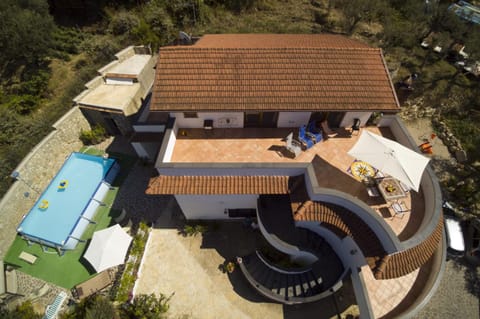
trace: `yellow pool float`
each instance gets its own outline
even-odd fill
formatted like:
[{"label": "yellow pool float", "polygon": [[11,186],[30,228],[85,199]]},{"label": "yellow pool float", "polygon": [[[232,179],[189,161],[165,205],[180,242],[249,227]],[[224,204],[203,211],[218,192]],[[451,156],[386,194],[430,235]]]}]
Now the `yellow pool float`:
[{"label": "yellow pool float", "polygon": [[48,208],[49,207],[49,203],[48,200],[42,200],[38,207],[39,209],[44,210]]},{"label": "yellow pool float", "polygon": [[66,188],[68,185],[68,180],[62,180],[59,184],[58,189],[62,190]]}]

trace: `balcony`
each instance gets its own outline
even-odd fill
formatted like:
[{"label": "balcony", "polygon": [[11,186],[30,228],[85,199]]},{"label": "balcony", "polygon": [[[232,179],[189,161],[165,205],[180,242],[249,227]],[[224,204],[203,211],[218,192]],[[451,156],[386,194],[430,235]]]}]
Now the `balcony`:
[{"label": "balcony", "polygon": [[[378,228],[383,228],[395,237],[386,249],[387,253],[410,250],[414,257],[422,248],[422,243],[429,241],[429,237],[440,229],[441,207],[441,193],[435,177],[431,169],[427,167],[418,192],[410,191],[403,200],[411,210],[400,217],[396,217],[390,203],[380,197],[370,197],[364,184],[349,173],[349,169],[355,159],[347,153],[357,141],[360,134],[352,136],[343,129],[336,137],[327,139],[315,145],[294,158],[285,149],[285,137],[293,130],[295,138],[299,131],[289,128],[265,129],[221,129],[205,130],[201,128],[179,128],[174,125],[172,129],[166,131],[164,143],[158,157],[156,166],[161,175],[271,175],[296,176],[305,174],[310,193],[326,190],[339,198],[344,194],[344,202],[353,213],[358,214],[377,234],[383,231]],[[375,279],[370,269],[362,266],[362,276],[370,296],[370,302],[375,316],[381,316],[395,309],[399,313],[412,310],[426,298],[432,291],[440,277],[439,272],[443,263],[444,248],[442,244],[428,262],[408,274],[394,279],[382,280]],[[392,116],[383,119],[380,127],[375,126],[362,128],[396,141],[409,147],[416,147],[410,136],[399,120]],[[394,296],[388,285],[397,287]],[[355,212],[357,207],[364,212]],[[295,211],[294,202],[291,208]],[[347,202],[356,203],[352,206]]]},{"label": "balcony", "polygon": [[[350,194],[369,205],[392,229],[401,241],[409,239],[417,232],[423,218],[425,209],[423,191],[415,192],[409,192],[404,200],[410,211],[404,214],[402,218],[396,217],[390,205],[380,197],[376,198],[370,198],[364,185],[347,171],[355,159],[346,153],[356,142],[360,134],[352,136],[344,130],[336,137],[327,139],[304,151],[295,159],[286,151],[284,138],[294,130],[294,136],[299,132],[290,128],[264,129],[246,128],[242,129],[236,128],[205,130],[201,128],[179,128],[175,137],[170,146],[173,150],[168,164],[187,168],[191,164],[201,167],[229,164],[277,164],[281,166],[295,164],[307,164],[312,163],[320,187],[329,188]],[[361,128],[394,140],[392,132],[388,127],[372,127]]]}]

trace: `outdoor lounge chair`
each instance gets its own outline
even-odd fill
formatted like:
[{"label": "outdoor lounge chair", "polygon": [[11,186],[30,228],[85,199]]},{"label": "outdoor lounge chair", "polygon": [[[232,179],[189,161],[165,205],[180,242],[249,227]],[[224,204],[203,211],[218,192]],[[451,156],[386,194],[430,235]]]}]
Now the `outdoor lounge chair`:
[{"label": "outdoor lounge chair", "polygon": [[317,129],[316,125],[314,121],[313,121],[309,123],[307,127],[307,131],[306,134],[310,136],[313,139],[315,143],[321,142],[323,138],[321,130]]},{"label": "outdoor lounge chair", "polygon": [[24,251],[22,251],[19,256],[19,260],[20,259],[30,264],[34,264],[36,262],[37,258],[38,257],[34,255],[26,252]]},{"label": "outdoor lounge chair", "polygon": [[373,186],[371,187],[367,187],[367,192],[370,197],[376,197],[380,196],[380,194],[377,188],[378,187]]},{"label": "outdoor lounge chair", "polygon": [[308,149],[314,146],[314,142],[311,137],[306,131],[306,126],[304,125],[300,127],[299,132],[298,138],[300,142],[306,146],[306,149]]},{"label": "outdoor lounge chair", "polygon": [[360,130],[360,127],[361,123],[360,119],[356,118],[355,117],[353,124],[351,128],[351,134],[353,135],[354,132],[358,133],[356,134],[357,136]]},{"label": "outdoor lounge chair", "polygon": [[334,137],[338,135],[338,133],[331,130],[328,124],[327,120],[325,120],[321,122],[321,126],[324,134],[328,136],[329,137]]},{"label": "outdoor lounge chair", "polygon": [[73,296],[77,299],[82,299],[94,294],[104,289],[113,283],[115,277],[115,273],[110,270],[106,270],[101,272],[96,276],[81,283],[75,286],[71,291]]},{"label": "outdoor lounge chair", "polygon": [[393,217],[399,216],[402,219],[405,213],[410,211],[410,209],[408,209],[404,201],[397,201],[393,203],[392,204],[391,206],[395,214]]},{"label": "outdoor lounge chair", "polygon": [[56,297],[52,304],[48,305],[45,312],[43,319],[55,319],[61,309],[64,302],[67,298],[67,294],[63,291],[61,291]]},{"label": "outdoor lounge chair", "polygon": [[286,138],[286,149],[292,153],[293,153],[296,158],[302,151],[300,143],[297,143],[299,142],[293,140],[293,133],[290,133]]}]

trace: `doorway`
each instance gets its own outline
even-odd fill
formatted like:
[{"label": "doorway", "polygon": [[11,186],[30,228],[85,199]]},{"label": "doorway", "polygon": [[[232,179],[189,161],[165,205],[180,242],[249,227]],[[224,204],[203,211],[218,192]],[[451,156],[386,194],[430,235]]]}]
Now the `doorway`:
[{"label": "doorway", "polygon": [[244,117],[244,128],[253,128],[255,127],[260,128],[276,128],[277,126],[278,112],[264,112],[250,111],[246,111]]}]

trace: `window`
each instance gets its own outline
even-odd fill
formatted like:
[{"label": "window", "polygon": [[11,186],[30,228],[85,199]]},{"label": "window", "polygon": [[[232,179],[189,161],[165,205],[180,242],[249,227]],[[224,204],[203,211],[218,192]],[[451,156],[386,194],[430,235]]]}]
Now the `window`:
[{"label": "window", "polygon": [[198,116],[197,112],[185,112],[183,113],[184,117],[185,118],[198,118]]},{"label": "window", "polygon": [[228,216],[232,218],[245,217],[256,217],[256,209],[253,209],[247,208],[245,209],[227,209],[228,215]]}]

